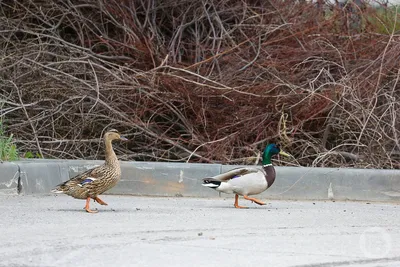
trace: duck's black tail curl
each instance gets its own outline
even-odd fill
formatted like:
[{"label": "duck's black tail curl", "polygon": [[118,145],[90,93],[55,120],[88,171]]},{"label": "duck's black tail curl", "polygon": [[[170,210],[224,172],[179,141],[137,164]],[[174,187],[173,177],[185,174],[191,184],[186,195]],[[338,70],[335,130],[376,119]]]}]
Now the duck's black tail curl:
[{"label": "duck's black tail curl", "polygon": [[218,180],[211,178],[205,178],[203,179],[203,183],[202,185],[207,187],[214,188],[218,188],[221,184],[222,182]]}]

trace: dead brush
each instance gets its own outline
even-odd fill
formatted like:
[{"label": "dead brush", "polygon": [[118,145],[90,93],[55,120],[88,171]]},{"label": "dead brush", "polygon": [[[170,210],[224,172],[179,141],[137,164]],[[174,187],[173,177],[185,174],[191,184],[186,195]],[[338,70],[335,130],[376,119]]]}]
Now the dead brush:
[{"label": "dead brush", "polygon": [[[107,127],[118,128],[135,141],[131,145],[115,148],[128,160],[240,163],[256,163],[259,149],[271,141],[284,144],[283,148],[297,159],[280,164],[335,167],[399,168],[399,72],[399,38],[396,33],[397,13],[391,19],[380,19],[378,11],[369,6],[351,11],[328,5],[324,8],[304,1],[133,1],[56,1],[10,0],[0,2],[0,24],[1,70],[0,97],[3,104],[0,116],[8,121],[8,131],[14,134],[19,150],[37,152],[43,157],[66,158],[102,158],[100,135]],[[348,20],[358,18],[358,29]]]}]

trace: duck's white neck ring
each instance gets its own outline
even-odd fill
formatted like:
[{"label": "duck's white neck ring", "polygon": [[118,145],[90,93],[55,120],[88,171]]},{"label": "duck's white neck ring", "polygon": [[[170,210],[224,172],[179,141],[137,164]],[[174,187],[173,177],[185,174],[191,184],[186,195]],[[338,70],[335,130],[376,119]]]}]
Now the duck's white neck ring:
[{"label": "duck's white neck ring", "polygon": [[263,165],[263,167],[273,166],[271,165],[273,164],[267,164]]}]

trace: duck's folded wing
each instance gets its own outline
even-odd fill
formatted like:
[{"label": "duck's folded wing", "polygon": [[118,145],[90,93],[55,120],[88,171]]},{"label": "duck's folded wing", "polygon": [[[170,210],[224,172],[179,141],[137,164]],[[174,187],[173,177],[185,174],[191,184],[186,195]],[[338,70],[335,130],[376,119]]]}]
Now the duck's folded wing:
[{"label": "duck's folded wing", "polygon": [[97,167],[88,170],[74,177],[59,185],[60,186],[73,186],[77,185],[81,187],[84,186],[84,185],[97,180],[100,178],[100,172],[99,172]]},{"label": "duck's folded wing", "polygon": [[[259,171],[261,171],[260,170],[256,168],[246,167],[242,167],[240,168],[236,168],[226,172],[212,177],[212,179],[220,181],[226,181],[232,179],[236,177],[245,175],[251,173],[255,173]],[[204,179],[208,179],[210,178],[206,178]]]}]

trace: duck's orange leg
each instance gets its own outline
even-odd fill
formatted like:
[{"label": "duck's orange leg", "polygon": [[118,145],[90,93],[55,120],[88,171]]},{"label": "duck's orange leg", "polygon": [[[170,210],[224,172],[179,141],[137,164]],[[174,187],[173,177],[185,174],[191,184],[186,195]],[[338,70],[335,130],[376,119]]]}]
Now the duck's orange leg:
[{"label": "duck's orange leg", "polygon": [[239,206],[238,203],[238,199],[239,197],[236,193],[235,195],[235,203],[234,204],[235,208],[244,209],[249,208],[247,207]]},{"label": "duck's orange leg", "polygon": [[89,206],[90,204],[90,199],[92,198],[88,197],[86,200],[85,210],[90,213],[96,213],[99,211],[95,210],[90,210]]},{"label": "duck's orange leg", "polygon": [[93,199],[95,200],[95,201],[102,205],[109,205],[103,201],[98,197],[97,197]]},{"label": "duck's orange leg", "polygon": [[256,204],[261,205],[266,205],[266,203],[259,200],[255,198],[247,197],[249,196],[244,195],[243,197],[247,200],[249,200],[256,203]]}]

